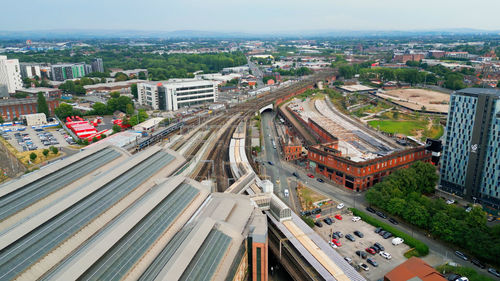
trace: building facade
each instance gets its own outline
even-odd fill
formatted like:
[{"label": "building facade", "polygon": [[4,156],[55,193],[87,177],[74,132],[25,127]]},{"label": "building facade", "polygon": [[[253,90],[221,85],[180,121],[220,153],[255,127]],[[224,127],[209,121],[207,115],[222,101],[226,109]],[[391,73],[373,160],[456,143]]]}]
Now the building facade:
[{"label": "building facade", "polygon": [[137,85],[138,89],[138,100],[141,105],[148,106],[156,110],[163,110],[174,111],[184,107],[188,107],[209,102],[215,102],[217,99],[217,83],[209,80],[198,80],[186,79],[184,80],[170,80],[165,82],[151,83],[140,83]]},{"label": "building facade", "polygon": [[7,59],[7,56],[0,56],[0,85],[6,85],[8,93],[15,93],[16,90],[22,89],[22,84],[20,67],[18,59]]},{"label": "building facade", "polygon": [[36,76],[40,78],[41,78],[41,72],[40,65],[31,63],[20,63],[20,67],[21,73],[22,78],[33,78]]},{"label": "building facade", "polygon": [[99,72],[103,73],[104,71],[103,60],[100,58],[96,58],[92,61],[91,66],[92,73],[93,72]]},{"label": "building facade", "polygon": [[64,81],[68,79],[80,78],[85,76],[86,74],[85,68],[85,64],[81,63],[76,63],[78,64],[65,64],[53,65],[51,66],[51,70],[52,80],[57,81]]},{"label": "building facade", "polygon": [[500,209],[500,153],[500,90],[492,89],[470,88],[454,92],[450,99],[450,105],[446,130],[447,133],[441,160],[441,170],[440,189],[496,209]]},{"label": "building facade", "polygon": [[[0,114],[5,121],[11,121],[15,118],[20,119],[21,115],[32,114],[37,113],[37,99],[25,98],[27,99],[16,99],[0,100]],[[47,102],[49,109],[50,114],[53,115],[55,108],[59,105],[59,101],[57,99],[51,100],[47,99]]]},{"label": "building facade", "polygon": [[417,147],[395,152],[385,156],[370,160],[358,162],[353,161],[342,156],[342,153],[335,148],[338,144],[334,142],[309,147],[308,153],[309,167],[335,182],[355,191],[361,191],[366,190],[370,187],[379,182],[385,177],[397,169],[409,167],[414,162],[418,161],[431,162],[431,152],[427,151],[424,146]]}]

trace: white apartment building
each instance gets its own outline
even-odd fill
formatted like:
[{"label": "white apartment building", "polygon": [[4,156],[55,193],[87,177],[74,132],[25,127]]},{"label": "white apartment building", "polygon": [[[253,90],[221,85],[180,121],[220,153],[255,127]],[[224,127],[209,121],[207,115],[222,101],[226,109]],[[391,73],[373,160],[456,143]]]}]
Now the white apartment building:
[{"label": "white apartment building", "polygon": [[15,93],[16,90],[22,89],[22,83],[19,63],[18,59],[12,59],[8,60],[6,56],[0,56],[0,84],[7,85],[8,93]]},{"label": "white apartment building", "polygon": [[183,107],[187,107],[208,102],[215,102],[218,96],[217,88],[217,84],[215,81],[194,79],[173,79],[163,82],[155,82],[137,83],[139,104],[148,106],[155,110],[161,110],[174,111]]},{"label": "white apartment building", "polygon": [[40,78],[41,78],[41,72],[40,65],[36,64],[26,63],[20,63],[21,74],[22,78],[33,78],[36,76]]}]

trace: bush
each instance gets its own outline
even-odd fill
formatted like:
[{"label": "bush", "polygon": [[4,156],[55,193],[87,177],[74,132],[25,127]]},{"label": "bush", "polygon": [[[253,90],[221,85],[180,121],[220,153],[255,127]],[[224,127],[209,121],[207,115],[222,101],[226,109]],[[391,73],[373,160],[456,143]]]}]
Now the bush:
[{"label": "bush", "polygon": [[400,237],[404,239],[404,243],[413,248],[418,252],[418,256],[425,256],[429,253],[429,249],[427,245],[419,240],[414,238],[408,234],[401,231],[375,218],[370,216],[366,213],[358,209],[350,208],[354,215],[361,217],[364,221],[376,227],[381,227],[385,230],[391,232],[395,236]]},{"label": "bush", "polygon": [[445,264],[446,265],[441,265],[436,268],[439,272],[448,274],[449,273],[453,273],[458,274],[458,275],[467,277],[470,281],[493,281],[494,279],[479,273],[474,270],[473,268],[467,267],[458,266],[456,267]]},{"label": "bush", "polygon": [[314,228],[315,224],[313,219],[307,216],[301,216],[302,220],[309,226],[312,228]]}]

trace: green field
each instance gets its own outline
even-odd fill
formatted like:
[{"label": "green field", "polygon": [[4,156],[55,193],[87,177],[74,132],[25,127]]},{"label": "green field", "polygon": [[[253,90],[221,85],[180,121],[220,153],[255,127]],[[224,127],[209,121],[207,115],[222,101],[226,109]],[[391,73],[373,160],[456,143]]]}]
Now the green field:
[{"label": "green field", "polygon": [[374,128],[389,133],[394,133],[403,134],[408,136],[415,135],[416,130],[424,130],[429,122],[423,120],[399,121],[381,120],[374,120],[367,123]]}]

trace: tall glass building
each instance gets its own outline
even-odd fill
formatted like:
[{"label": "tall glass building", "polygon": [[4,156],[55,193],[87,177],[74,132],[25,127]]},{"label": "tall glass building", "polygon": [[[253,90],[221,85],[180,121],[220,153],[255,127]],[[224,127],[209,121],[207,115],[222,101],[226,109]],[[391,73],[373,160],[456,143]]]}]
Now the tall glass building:
[{"label": "tall glass building", "polygon": [[496,89],[468,88],[456,92],[451,95],[446,131],[446,139],[443,150],[440,172],[441,173],[440,188],[443,190],[496,209],[500,209],[500,90]]}]

